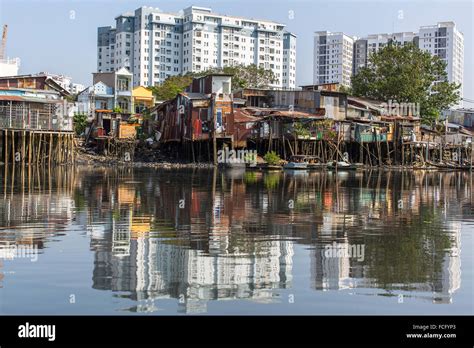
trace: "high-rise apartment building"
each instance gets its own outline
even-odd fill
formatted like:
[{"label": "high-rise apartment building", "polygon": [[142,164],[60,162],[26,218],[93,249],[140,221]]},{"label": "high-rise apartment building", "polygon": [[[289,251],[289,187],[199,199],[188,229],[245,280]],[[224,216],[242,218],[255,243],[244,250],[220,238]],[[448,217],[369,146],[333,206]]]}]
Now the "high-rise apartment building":
[{"label": "high-rise apartment building", "polygon": [[350,86],[350,80],[352,73],[353,60],[354,38],[347,35],[341,32],[334,33],[326,31],[315,32],[314,39],[314,76],[313,80],[315,84],[336,83],[346,86]]},{"label": "high-rise apartment building", "polygon": [[[334,69],[334,65],[347,60],[347,54],[351,54],[352,60],[352,74],[357,74],[360,69],[367,66],[370,60],[370,55],[389,44],[402,45],[412,43],[421,49],[439,57],[447,63],[446,71],[448,76],[448,81],[457,83],[462,85],[463,81],[464,49],[464,42],[463,35],[456,27],[455,22],[440,22],[434,25],[420,27],[418,32],[403,32],[387,34],[374,34],[354,40],[350,37],[342,33],[316,32],[314,44],[314,84],[338,82],[344,85],[350,85],[350,77],[345,74],[340,74],[341,69]],[[348,48],[340,49],[342,42],[350,43],[352,39],[353,47],[352,53]],[[336,74],[331,73],[336,70]]]},{"label": "high-rise apartment building", "polygon": [[400,33],[386,34],[373,34],[361,39],[357,39],[354,44],[353,74],[357,74],[360,68],[367,66],[369,55],[390,44],[399,45],[404,45],[407,43],[417,43],[417,34],[413,32],[398,32]]},{"label": "high-rise apartment building", "polygon": [[296,67],[296,36],[286,32],[284,24],[261,20],[256,20],[213,13],[211,9],[201,7],[191,6],[175,14],[165,13],[158,9],[149,7],[138,8],[134,13],[126,13],[116,17],[116,27],[98,27],[98,55],[97,68],[99,72],[115,71],[124,67],[133,73],[134,85],[150,86],[161,83],[169,76],[207,70],[211,68],[237,65],[241,64],[248,65],[253,64],[273,71],[276,78],[273,87],[295,88],[296,83],[295,79]]},{"label": "high-rise apartment building", "polygon": [[448,77],[448,81],[458,83],[456,84],[461,84],[460,94],[462,99],[463,95],[462,88],[463,83],[464,59],[464,39],[463,35],[456,27],[455,22],[440,22],[435,25],[420,27],[418,35],[418,47],[423,50],[437,56],[447,63],[446,70]]},{"label": "high-rise apartment building", "polygon": [[283,71],[282,84],[284,88],[288,88],[293,89],[296,87],[296,35],[289,33],[285,33],[284,36],[283,47]]}]

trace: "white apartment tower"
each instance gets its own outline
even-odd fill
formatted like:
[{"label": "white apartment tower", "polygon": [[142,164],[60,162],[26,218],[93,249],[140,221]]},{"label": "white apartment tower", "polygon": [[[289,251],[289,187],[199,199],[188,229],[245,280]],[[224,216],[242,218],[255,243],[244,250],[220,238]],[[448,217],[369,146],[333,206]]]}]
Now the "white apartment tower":
[{"label": "white apartment tower", "polygon": [[[223,67],[241,64],[248,65],[253,64],[273,71],[277,79],[272,87],[283,87],[294,88],[296,67],[296,37],[284,31],[285,25],[270,21],[256,20],[217,14],[207,8],[191,6],[175,14],[163,12],[157,8],[145,7],[138,8],[134,13],[128,13],[116,17],[116,27],[98,27],[98,72],[116,71],[124,66],[133,73],[135,85],[151,86],[161,83],[169,76],[201,71],[216,67]],[[290,64],[286,64],[286,72],[283,63],[286,54],[291,55]],[[292,78],[284,79],[284,73],[292,73]],[[286,51],[286,46],[291,47]]]},{"label": "white apartment tower", "polygon": [[448,77],[448,81],[461,84],[460,95],[462,99],[463,95],[462,88],[463,84],[464,50],[464,39],[463,35],[456,27],[454,22],[440,22],[435,25],[420,27],[418,37],[418,47],[423,50],[437,56],[446,62],[446,70]]},{"label": "white apartment tower", "polygon": [[295,89],[296,85],[296,36],[291,33],[284,33],[283,52],[283,75],[282,80],[283,88],[291,89]]},{"label": "white apartment tower", "polygon": [[463,73],[464,59],[464,39],[463,35],[456,27],[455,22],[440,22],[434,25],[420,27],[418,32],[406,32],[387,34],[373,34],[355,41],[354,45],[353,74],[357,74],[360,68],[367,66],[369,60],[370,54],[377,51],[390,43],[398,45],[403,45],[408,43],[412,43],[421,49],[439,57],[447,63],[446,70],[449,82],[454,82],[461,85],[460,93],[462,98]]},{"label": "white apartment tower", "polygon": [[334,33],[326,31],[317,31],[314,36],[314,76],[313,80],[314,84],[337,83],[346,86],[350,86],[353,63],[354,38],[351,37],[341,32]]},{"label": "white apartment tower", "polygon": [[417,34],[413,32],[398,32],[400,33],[386,34],[373,34],[361,39],[357,39],[354,44],[353,73],[353,74],[357,74],[360,68],[367,66],[369,55],[390,44],[399,45],[404,45],[408,43],[416,43]]}]

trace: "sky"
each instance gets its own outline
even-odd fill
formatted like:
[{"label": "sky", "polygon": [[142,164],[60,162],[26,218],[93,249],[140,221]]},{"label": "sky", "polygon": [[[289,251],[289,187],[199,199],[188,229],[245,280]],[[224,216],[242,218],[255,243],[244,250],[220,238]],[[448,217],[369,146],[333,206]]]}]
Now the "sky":
[{"label": "sky", "polygon": [[[464,62],[464,97],[474,99],[474,49],[474,0],[426,0],[410,1],[390,0],[384,1],[292,0],[184,0],[139,1],[85,0],[0,0],[0,25],[8,24],[9,28],[6,53],[10,57],[19,57],[21,61],[20,73],[25,74],[43,71],[71,76],[74,82],[90,85],[92,80],[92,72],[96,71],[97,42],[97,27],[114,25],[114,17],[123,12],[132,11],[141,6],[157,7],[166,12],[175,12],[192,5],[210,7],[216,13],[277,21],[286,24],[286,29],[297,35],[297,85],[311,84],[313,63],[313,33],[320,30],[341,31],[349,35],[361,37],[369,34],[408,31],[418,31],[419,26],[435,24],[440,21],[454,21],[464,36],[465,53]],[[474,107],[473,103],[464,106]]]}]

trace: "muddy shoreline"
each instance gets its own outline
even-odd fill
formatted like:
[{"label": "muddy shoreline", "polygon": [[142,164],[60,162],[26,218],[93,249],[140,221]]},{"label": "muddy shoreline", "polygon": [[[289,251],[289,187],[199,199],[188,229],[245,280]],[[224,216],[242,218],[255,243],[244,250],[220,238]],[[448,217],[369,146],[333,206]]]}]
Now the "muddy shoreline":
[{"label": "muddy shoreline", "polygon": [[97,167],[127,166],[137,168],[155,168],[172,169],[195,168],[212,168],[215,166],[211,163],[196,163],[180,162],[172,159],[168,159],[157,161],[151,161],[147,162],[141,161],[126,161],[118,159],[79,150],[75,155],[74,164],[79,165],[87,165]]},{"label": "muddy shoreline", "polygon": [[[143,161],[126,161],[101,155],[80,151],[76,151],[74,163],[75,165],[99,167],[106,167],[123,166],[137,168],[175,169],[208,169],[216,167],[213,163],[205,162],[194,163],[190,162],[180,162],[173,159],[165,159],[157,161],[151,161],[147,162]],[[430,171],[437,171],[441,172],[450,171],[464,171],[467,169],[445,168],[440,168],[432,166],[418,166],[385,165],[381,166],[366,166],[357,170],[372,170],[395,171],[419,170]],[[332,171],[335,169],[328,169]],[[325,168],[323,170],[329,170]]]}]

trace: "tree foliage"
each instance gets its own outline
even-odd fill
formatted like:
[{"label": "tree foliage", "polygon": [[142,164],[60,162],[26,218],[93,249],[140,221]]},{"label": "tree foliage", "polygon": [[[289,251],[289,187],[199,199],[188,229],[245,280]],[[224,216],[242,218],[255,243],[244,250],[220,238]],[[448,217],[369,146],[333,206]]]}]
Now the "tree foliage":
[{"label": "tree foliage", "polygon": [[184,91],[186,87],[190,85],[193,79],[193,78],[205,76],[211,74],[229,74],[233,75],[232,80],[232,92],[244,88],[266,88],[276,80],[276,78],[272,70],[267,70],[263,68],[260,68],[255,65],[237,65],[220,68],[212,68],[205,71],[194,73],[188,73],[184,75],[177,75],[169,77],[160,85],[149,87],[157,100],[168,100],[173,98],[178,94]]},{"label": "tree foliage", "polygon": [[73,118],[74,132],[75,130],[76,135],[80,135],[85,131],[87,124],[87,115],[85,114],[80,113],[76,113]]},{"label": "tree foliage", "polygon": [[156,99],[161,101],[168,100],[174,98],[178,94],[182,92],[186,87],[190,85],[193,79],[193,74],[187,74],[185,75],[177,75],[168,77],[164,82],[160,85],[149,87]]},{"label": "tree foliage", "polygon": [[450,107],[459,100],[459,84],[447,82],[446,63],[438,57],[421,50],[413,44],[408,44],[401,46],[390,44],[369,56],[369,66],[363,68],[352,79],[352,91],[355,96],[365,97],[386,102],[391,101],[401,103],[419,103],[423,123],[433,125],[438,119],[442,109]]},{"label": "tree foliage", "polygon": [[223,68],[212,68],[206,71],[194,74],[195,77],[199,77],[214,73],[232,74],[232,91],[239,90],[245,88],[268,88],[273,82],[277,80],[275,75],[272,70],[261,68],[254,64],[250,65],[243,65],[227,66]]},{"label": "tree foliage", "polygon": [[270,151],[265,154],[263,158],[267,163],[271,165],[275,165],[279,164],[281,160],[277,153],[273,151]]}]

